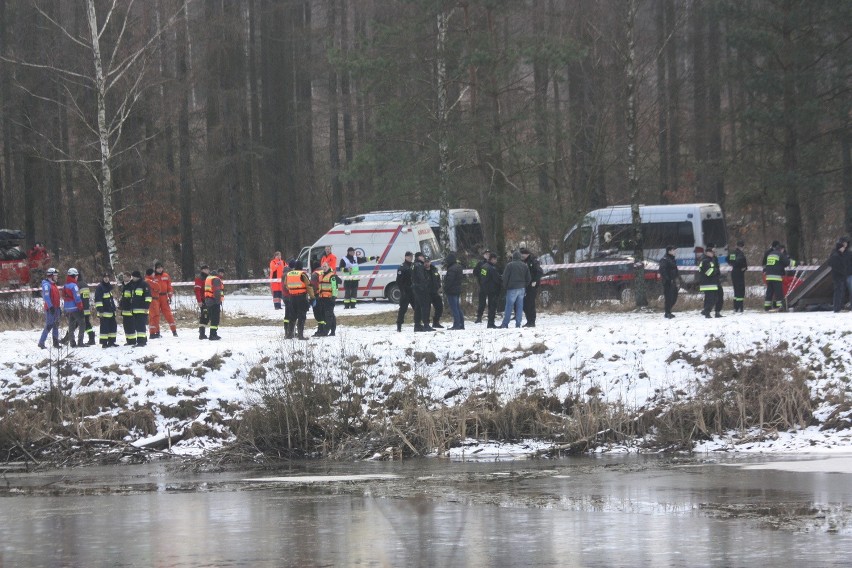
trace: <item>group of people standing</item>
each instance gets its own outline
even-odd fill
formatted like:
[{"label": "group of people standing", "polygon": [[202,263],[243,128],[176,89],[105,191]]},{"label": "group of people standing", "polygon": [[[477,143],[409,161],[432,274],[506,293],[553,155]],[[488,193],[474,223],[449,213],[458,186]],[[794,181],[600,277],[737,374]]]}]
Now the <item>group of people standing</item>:
[{"label": "group of people standing", "polygon": [[[170,276],[159,261],[147,270],[144,278],[140,271],[125,271],[117,276],[117,299],[114,293],[116,288],[109,273],[104,273],[94,292],[94,312],[99,318],[99,340],[102,348],[117,347],[117,315],[121,316],[126,345],[145,346],[148,339],[161,338],[159,324],[161,315],[168,324],[173,336],[177,336],[176,322],[171,309],[174,293]],[[45,325],[38,344],[40,348],[47,348],[47,337],[52,334],[53,346],[57,348],[63,343],[69,343],[71,347],[86,347],[95,344],[95,334],[91,320],[90,286],[80,283],[81,275],[76,268],[68,268],[65,282],[61,288],[57,285],[58,272],[56,268],[48,268],[40,286],[45,314]],[[217,276],[209,276],[209,267],[203,266],[200,277],[196,279],[196,296],[200,310],[200,339],[207,339],[204,326],[210,323],[210,340],[218,340],[219,309],[224,295],[222,279],[224,271],[220,270]],[[59,326],[63,312],[68,320],[68,330],[63,340],[59,339]],[[88,335],[88,342],[83,342],[84,333]]]},{"label": "group of people standing", "polygon": [[[520,327],[524,315],[526,319],[525,327],[534,327],[536,318],[535,300],[538,285],[543,274],[540,263],[525,247],[512,254],[512,259],[501,272],[497,264],[497,255],[489,250],[484,251],[482,257],[473,270],[479,288],[477,312],[474,323],[481,323],[487,307],[487,328],[507,328],[514,314],[516,327]],[[443,309],[441,275],[430,259],[421,253],[406,252],[404,261],[397,272],[396,282],[401,294],[397,322],[397,331],[401,331],[409,305],[414,311],[414,332],[427,332],[443,327],[440,322]],[[446,273],[444,277],[443,290],[453,317],[453,324],[450,330],[461,330],[465,329],[460,299],[462,290],[463,269],[454,253],[449,253],[446,259]],[[504,318],[500,325],[496,325],[498,297],[505,290]]]},{"label": "group of people standing", "polygon": [[[765,284],[764,311],[786,310],[783,283],[787,270],[795,267],[796,263],[787,252],[786,246],[777,241],[773,241],[765,253],[762,262]],[[706,318],[721,318],[724,302],[721,281],[720,263],[712,243],[708,243],[698,263],[697,283],[699,291],[705,294],[701,314]],[[681,281],[676,259],[677,246],[668,245],[664,256],[659,262],[659,270],[663,287],[664,309],[664,318],[675,318],[672,309],[677,300]],[[729,253],[727,261],[731,269],[730,276],[733,289],[733,313],[743,313],[745,296],[745,275],[748,268],[748,262],[743,249],[745,242],[739,239],[734,250]]]}]

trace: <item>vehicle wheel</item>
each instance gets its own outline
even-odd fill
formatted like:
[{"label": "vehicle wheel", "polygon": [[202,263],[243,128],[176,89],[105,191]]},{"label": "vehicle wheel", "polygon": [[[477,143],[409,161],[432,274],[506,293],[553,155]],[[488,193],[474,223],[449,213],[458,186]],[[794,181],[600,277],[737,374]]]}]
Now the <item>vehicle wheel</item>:
[{"label": "vehicle wheel", "polygon": [[396,283],[391,283],[386,287],[385,292],[385,296],[390,302],[398,304],[401,299],[401,291],[399,287]]},{"label": "vehicle wheel", "polygon": [[631,304],[635,302],[635,293],[631,287],[623,287],[620,292],[620,299],[623,304]]},{"label": "vehicle wheel", "polygon": [[554,299],[553,291],[550,287],[544,287],[539,290],[537,298],[539,306],[542,308],[548,308],[552,303]]}]

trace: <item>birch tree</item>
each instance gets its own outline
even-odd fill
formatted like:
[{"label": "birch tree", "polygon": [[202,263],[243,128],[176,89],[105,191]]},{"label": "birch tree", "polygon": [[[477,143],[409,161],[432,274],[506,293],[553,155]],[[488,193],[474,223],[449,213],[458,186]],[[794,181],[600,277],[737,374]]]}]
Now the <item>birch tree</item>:
[{"label": "birch tree", "polygon": [[[50,129],[36,133],[47,140],[56,157],[50,159],[82,167],[92,179],[100,196],[100,220],[109,266],[113,272],[119,269],[121,256],[119,250],[120,237],[115,218],[122,208],[116,207],[116,194],[126,187],[116,187],[113,174],[115,162],[122,156],[134,151],[156,133],[149,133],[128,141],[123,136],[127,122],[132,117],[147,88],[152,86],[154,78],[149,70],[149,63],[158,46],[159,36],[172,25],[185,5],[185,1],[159,30],[151,32],[135,22],[145,4],[136,9],[134,0],[124,1],[115,0],[96,6],[94,0],[85,0],[85,25],[80,30],[45,9],[37,2],[33,2],[34,10],[63,37],[66,65],[57,63],[46,53],[44,61],[9,61],[36,70],[62,85],[60,94],[27,92],[27,94],[61,107],[79,126],[74,133],[84,139],[74,146],[63,146]],[[80,61],[89,61],[87,65],[71,65]],[[136,179],[134,185],[142,182]]]}]

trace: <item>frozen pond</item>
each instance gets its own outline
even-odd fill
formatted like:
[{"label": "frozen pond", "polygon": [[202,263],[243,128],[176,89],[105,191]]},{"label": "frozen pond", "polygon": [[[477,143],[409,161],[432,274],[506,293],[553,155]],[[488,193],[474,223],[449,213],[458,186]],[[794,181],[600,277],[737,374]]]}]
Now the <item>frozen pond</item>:
[{"label": "frozen pond", "polygon": [[846,566],[852,546],[852,475],[848,458],[661,458],[636,456],[512,462],[464,463],[430,460],[366,463],[297,463],[284,470],[177,473],[170,464],[82,469],[34,474],[6,473],[0,497],[0,566],[485,566]]}]

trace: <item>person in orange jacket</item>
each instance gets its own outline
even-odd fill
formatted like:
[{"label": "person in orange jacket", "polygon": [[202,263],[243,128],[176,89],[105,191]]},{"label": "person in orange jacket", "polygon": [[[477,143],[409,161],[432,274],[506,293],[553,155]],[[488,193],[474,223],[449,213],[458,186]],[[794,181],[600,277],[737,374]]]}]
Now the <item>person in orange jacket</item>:
[{"label": "person in orange jacket", "polygon": [[273,258],[270,262],[269,267],[270,286],[273,297],[274,309],[278,310],[282,309],[283,288],[282,279],[284,275],[285,264],[282,258],[282,252],[276,251]]},{"label": "person in orange jacket", "polygon": [[[177,336],[175,319],[173,315],[170,307],[173,298],[174,292],[170,276],[164,269],[162,262],[155,262],[155,270],[154,279],[159,285],[159,310],[168,324],[173,336]],[[161,337],[158,329],[157,338]]]},{"label": "person in orange jacket", "polygon": [[336,271],[338,265],[338,261],[337,256],[333,254],[331,245],[327,245],[325,248],[325,254],[320,260],[319,264],[320,266],[327,263],[332,270],[332,271]]},{"label": "person in orange jacket", "polygon": [[148,307],[148,338],[152,339],[161,337],[159,332],[160,310],[159,297],[160,299],[160,286],[154,275],[155,273],[154,269],[148,268],[145,273],[144,279],[150,290],[151,301]]}]

